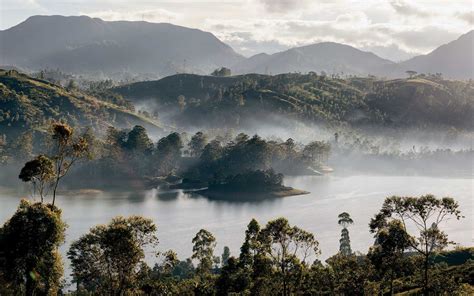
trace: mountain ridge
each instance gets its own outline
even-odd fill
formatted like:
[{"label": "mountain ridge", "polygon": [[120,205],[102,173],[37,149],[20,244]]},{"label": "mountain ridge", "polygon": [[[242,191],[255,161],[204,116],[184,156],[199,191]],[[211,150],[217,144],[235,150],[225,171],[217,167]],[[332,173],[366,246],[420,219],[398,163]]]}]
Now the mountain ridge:
[{"label": "mountain ridge", "polygon": [[[58,68],[64,71],[77,73],[98,72],[112,73],[117,72],[154,73],[159,77],[174,74],[181,71],[195,71],[202,74],[210,72],[219,66],[228,66],[244,58],[229,46],[210,33],[197,29],[193,29],[166,23],[160,23],[117,21],[110,22],[86,16],[33,16],[16,26],[6,30],[0,31],[1,51],[1,65],[13,65],[37,70],[41,68]],[[200,44],[200,48],[195,48],[194,44]]]},{"label": "mountain ridge", "polygon": [[156,79],[179,73],[207,74],[222,66],[228,67],[236,74],[246,74],[250,73],[267,74],[323,72],[331,74],[355,75],[359,76],[372,75],[390,78],[405,77],[408,70],[422,73],[441,73],[448,78],[459,79],[474,79],[473,67],[474,53],[473,46],[474,34],[473,30],[446,44],[440,46],[428,54],[414,57],[406,61],[397,63],[380,57],[372,52],[358,49],[349,45],[332,42],[323,42],[293,48],[272,54],[262,53],[246,58],[236,52],[228,45],[209,32],[167,23],[154,23],[142,21],[107,21],[86,16],[32,16],[16,26],[0,31],[0,65],[13,66],[28,70],[36,70],[51,68],[75,74],[92,74],[95,78],[99,73],[112,78],[132,74],[147,79]]}]

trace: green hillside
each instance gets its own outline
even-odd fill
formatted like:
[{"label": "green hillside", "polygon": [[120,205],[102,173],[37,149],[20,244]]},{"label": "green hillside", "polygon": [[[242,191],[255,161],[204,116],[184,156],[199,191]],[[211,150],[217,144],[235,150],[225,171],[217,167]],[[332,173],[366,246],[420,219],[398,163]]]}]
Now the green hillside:
[{"label": "green hillside", "polygon": [[116,88],[112,90],[137,103],[148,102],[161,115],[178,125],[185,126],[226,126],[231,127],[244,126],[250,122],[283,116],[311,122],[323,123],[331,125],[369,126],[454,128],[462,130],[472,130],[474,126],[472,116],[474,109],[474,85],[470,82],[445,80],[437,76],[420,76],[410,79],[382,80],[375,78],[341,78],[324,76],[313,74],[299,74],[294,73],[272,76],[255,74],[227,77],[219,77],[182,74],[167,77],[157,81],[140,82]]},{"label": "green hillside", "polygon": [[160,126],[152,120],[137,114],[125,106],[118,106],[76,90],[68,90],[60,86],[13,71],[0,70],[0,133],[8,136],[14,136],[27,129],[40,129],[52,120],[62,120],[74,126],[91,126],[97,130],[101,130],[110,125],[122,127],[127,127],[137,124],[143,125],[151,130],[160,131]]}]

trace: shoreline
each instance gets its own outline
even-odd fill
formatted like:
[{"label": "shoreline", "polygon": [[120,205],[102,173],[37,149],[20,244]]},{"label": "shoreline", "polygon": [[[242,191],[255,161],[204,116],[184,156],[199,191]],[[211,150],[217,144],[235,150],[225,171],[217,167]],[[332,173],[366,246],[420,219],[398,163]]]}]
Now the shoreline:
[{"label": "shoreline", "polygon": [[210,199],[225,200],[260,200],[274,198],[281,198],[290,196],[305,195],[310,193],[310,192],[290,187],[283,187],[282,189],[265,192],[259,192],[243,191],[235,192],[237,191],[214,190],[208,188],[195,191],[192,192],[206,197]]}]

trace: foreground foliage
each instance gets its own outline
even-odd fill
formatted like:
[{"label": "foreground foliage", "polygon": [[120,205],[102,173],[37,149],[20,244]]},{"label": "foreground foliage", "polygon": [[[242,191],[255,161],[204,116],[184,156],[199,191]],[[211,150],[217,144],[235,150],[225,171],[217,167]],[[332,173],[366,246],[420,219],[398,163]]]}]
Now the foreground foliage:
[{"label": "foreground foliage", "polygon": [[[68,254],[71,264],[73,281],[77,288],[73,295],[318,295],[467,295],[473,291],[474,252],[472,248],[458,248],[451,251],[442,251],[446,245],[447,237],[439,228],[422,231],[419,238],[407,232],[402,215],[406,212],[410,219],[417,215],[433,217],[452,215],[461,217],[455,200],[428,195],[419,197],[388,197],[378,215],[372,220],[370,229],[375,233],[376,241],[366,254],[349,252],[348,225],[354,222],[345,211],[334,220],[347,232],[341,240],[341,251],[327,259],[325,264],[317,259],[320,252],[319,242],[313,234],[289,223],[285,218],[274,219],[262,226],[253,218],[246,228],[244,241],[237,256],[230,254],[229,248],[225,247],[221,257],[216,255],[216,238],[207,229],[201,229],[192,240],[193,256],[181,262],[173,250],[162,252],[158,250],[157,226],[151,220],[137,216],[114,218],[109,224],[96,226],[71,244]],[[60,210],[49,204],[22,202],[17,212],[0,230],[0,293],[7,295],[56,295],[61,290],[62,264],[57,249],[64,239],[65,226],[60,217]],[[429,241],[429,255],[422,252]],[[147,265],[149,261],[157,263],[152,267]],[[389,219],[392,209],[396,215]]]}]

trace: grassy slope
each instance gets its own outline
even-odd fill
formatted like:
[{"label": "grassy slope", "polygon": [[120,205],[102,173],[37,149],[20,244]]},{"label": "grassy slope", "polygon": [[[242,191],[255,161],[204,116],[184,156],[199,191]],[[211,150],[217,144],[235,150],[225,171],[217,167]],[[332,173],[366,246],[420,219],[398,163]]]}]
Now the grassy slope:
[{"label": "grassy slope", "polygon": [[16,72],[0,70],[0,129],[3,134],[11,135],[29,128],[41,128],[50,120],[63,120],[75,126],[90,126],[101,130],[105,127],[110,125],[126,127],[131,125],[140,124],[150,129],[162,130],[158,124],[123,107],[114,105],[78,91],[69,91],[60,86]]}]

